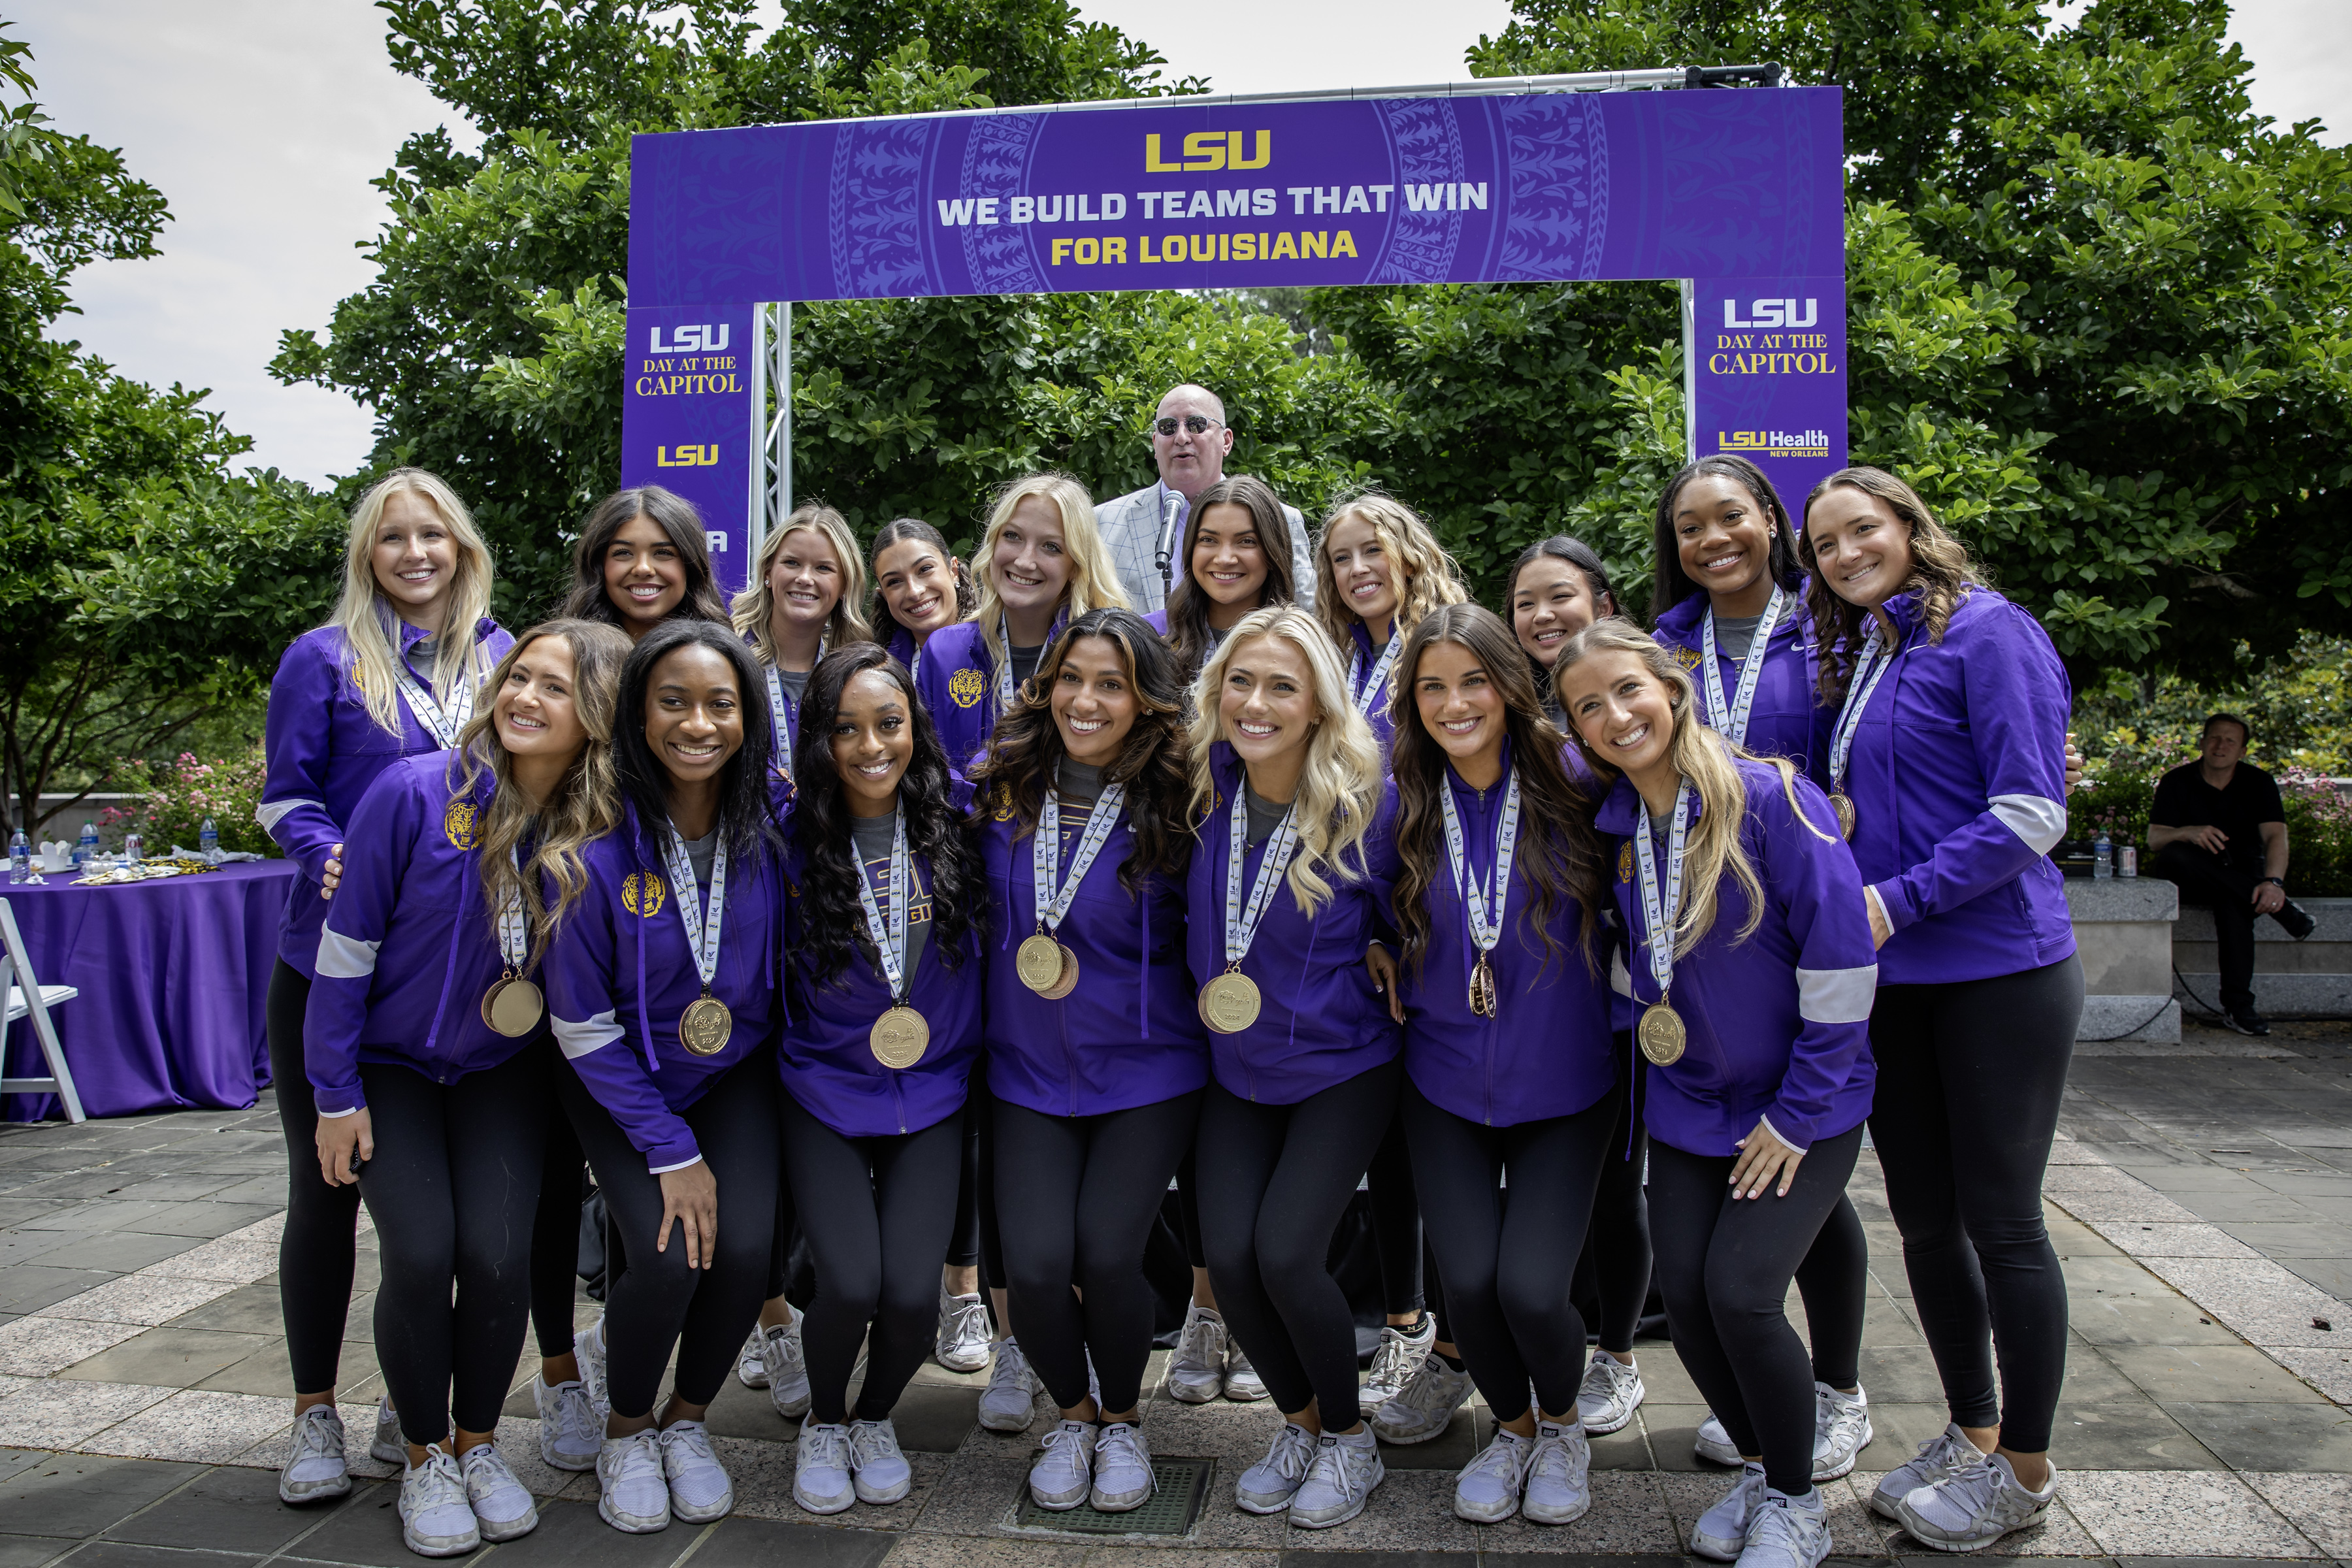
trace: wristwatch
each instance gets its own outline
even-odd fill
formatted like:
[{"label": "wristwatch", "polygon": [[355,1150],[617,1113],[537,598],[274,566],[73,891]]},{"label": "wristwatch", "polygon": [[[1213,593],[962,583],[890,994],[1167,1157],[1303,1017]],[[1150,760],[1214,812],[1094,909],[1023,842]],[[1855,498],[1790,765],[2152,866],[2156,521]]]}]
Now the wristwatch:
[{"label": "wristwatch", "polygon": [[2284,891],[2284,882],[2282,878],[2272,876],[2267,876],[2261,879],[2261,882],[2277,886]]}]

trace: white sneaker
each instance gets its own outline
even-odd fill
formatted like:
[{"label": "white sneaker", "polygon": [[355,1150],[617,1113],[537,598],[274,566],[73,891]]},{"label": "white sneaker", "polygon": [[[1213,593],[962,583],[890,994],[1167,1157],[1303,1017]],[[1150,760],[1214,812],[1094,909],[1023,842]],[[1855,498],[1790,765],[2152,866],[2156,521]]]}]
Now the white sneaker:
[{"label": "white sneaker", "polygon": [[386,1396],[380,1399],[376,1411],[369,1450],[370,1457],[379,1462],[405,1468],[408,1462],[407,1446],[397,1415]]},{"label": "white sneaker", "polygon": [[659,1431],[664,1471],[670,1496],[670,1514],[690,1524],[705,1524],[728,1515],[734,1504],[731,1479],[716,1455],[704,1422],[679,1420]]},{"label": "white sneaker", "polygon": [[278,1490],[282,1501],[291,1505],[346,1496],[352,1488],[344,1451],[345,1433],[340,1415],[331,1403],[309,1407],[294,1422],[288,1458],[281,1469]]},{"label": "white sneaker", "polygon": [[610,1415],[608,1364],[604,1337],[605,1319],[601,1315],[586,1332],[575,1336],[575,1358],[581,1372],[581,1380],[600,1427]]},{"label": "white sneaker", "polygon": [[1360,1409],[1373,1412],[1402,1393],[1430,1352],[1435,1331],[1433,1315],[1423,1312],[1420,1324],[1411,1331],[1383,1325],[1380,1342],[1359,1396]]},{"label": "white sneaker", "polygon": [[1646,1394],[1637,1365],[1622,1363],[1607,1352],[1595,1347],[1577,1396],[1577,1410],[1580,1425],[1589,1436],[1604,1436],[1615,1433],[1629,1424]]},{"label": "white sneaker", "polygon": [[1374,1412],[1370,1422],[1380,1440],[1402,1446],[1425,1442],[1447,1430],[1456,1410],[1467,1400],[1473,1385],[1467,1370],[1454,1371],[1436,1353],[1427,1354],[1402,1393]]},{"label": "white sneaker", "polygon": [[606,1523],[625,1533],[651,1533],[666,1529],[670,1521],[670,1499],[659,1438],[651,1427],[624,1436],[604,1438],[596,1466],[600,1494],[597,1511]]},{"label": "white sneaker", "polygon": [[1816,1436],[1811,1479],[1817,1483],[1842,1478],[1853,1470],[1860,1453],[1874,1438],[1866,1393],[1858,1386],[1855,1394],[1848,1395],[1829,1385],[1816,1382]]},{"label": "white sneaker", "polygon": [[1139,1507],[1157,1491],[1156,1473],[1139,1426],[1126,1421],[1104,1424],[1095,1438],[1094,1479],[1088,1500],[1094,1510],[1103,1512],[1125,1512]]},{"label": "white sneaker", "polygon": [[1091,1466],[1097,1428],[1090,1423],[1064,1419],[1045,1433],[1040,1454],[1029,1472],[1028,1486],[1032,1498],[1039,1507],[1056,1512],[1076,1510],[1087,1500],[1092,1485]]},{"label": "white sneaker", "polygon": [[1536,1441],[1528,1458],[1520,1514],[1533,1523],[1565,1524],[1581,1517],[1591,1506],[1589,1475],[1591,1451],[1582,1428],[1538,1419]]},{"label": "white sneaker", "polygon": [[1916,1457],[1881,1478],[1870,1500],[1871,1510],[1886,1518],[1902,1521],[1899,1507],[1911,1491],[1935,1484],[1978,1462],[1983,1457],[1955,1424],[1948,1424],[1943,1434],[1918,1446]]},{"label": "white sneaker", "polygon": [[1818,1568],[1832,1547],[1824,1498],[1817,1488],[1801,1500],[1793,1500],[1769,1487],[1763,1489],[1750,1521],[1747,1544],[1738,1561],[1750,1568]]},{"label": "white sneaker", "polygon": [[1720,1419],[1710,1410],[1697,1430],[1693,1450],[1698,1458],[1718,1465],[1739,1468],[1743,1463],[1742,1458],[1729,1437]]},{"label": "white sneaker", "polygon": [[2008,1533],[2042,1523],[2055,1496],[2058,1477],[2054,1465],[2044,1489],[2037,1494],[2021,1487],[2007,1458],[1997,1454],[1982,1457],[1939,1481],[1915,1489],[1896,1507],[1905,1528],[1922,1544],[1948,1552],[1970,1552],[1988,1546]]},{"label": "white sneaker", "polygon": [[1025,1433],[1034,1417],[1034,1400],[1040,1385],[1013,1336],[994,1342],[990,1380],[979,1401],[979,1422],[987,1430],[1002,1433]]},{"label": "white sneaker", "polygon": [[1268,1391],[1250,1363],[1245,1352],[1236,1340],[1228,1333],[1223,1371],[1223,1394],[1226,1399],[1237,1402],[1255,1402],[1268,1398]]},{"label": "white sneaker", "polygon": [[1518,1511],[1527,1467],[1533,1443],[1498,1426],[1492,1442],[1458,1474],[1453,1510],[1459,1518],[1476,1523],[1498,1523]]},{"label": "white sneaker", "polygon": [[911,1488],[911,1468],[898,1445],[893,1423],[887,1418],[879,1422],[854,1421],[850,1425],[851,1470],[856,1495],[861,1501],[874,1505],[891,1504],[907,1497]]},{"label": "white sneaker", "polygon": [[430,1557],[457,1556],[478,1548],[481,1539],[478,1524],[456,1458],[437,1444],[427,1447],[423,1463],[405,1467],[397,1504],[404,1541],[412,1552]]},{"label": "white sneaker", "polygon": [[554,1469],[577,1472],[593,1469],[604,1443],[603,1427],[580,1381],[569,1381],[551,1386],[541,1377],[533,1377],[532,1398],[541,1424],[539,1445],[542,1461]]},{"label": "white sneaker", "polygon": [[531,1495],[519,1480],[493,1442],[475,1446],[459,1457],[459,1465],[481,1541],[496,1543],[511,1540],[531,1532],[539,1522]]},{"label": "white sneaker", "polygon": [[987,1304],[981,1294],[950,1296],[943,1284],[939,1294],[939,1315],[935,1341],[935,1357],[942,1367],[960,1373],[977,1372],[988,1363],[991,1331]]},{"label": "white sneaker", "polygon": [[737,1373],[740,1382],[745,1386],[755,1389],[766,1389],[770,1384],[761,1351],[765,1332],[756,1322],[739,1355]]},{"label": "white sneaker", "polygon": [[807,1413],[812,1398],[802,1333],[805,1315],[794,1308],[789,1323],[760,1331],[763,1382],[781,1417],[796,1421]]},{"label": "white sneaker", "polygon": [[1751,1521],[1766,1490],[1766,1473],[1761,1464],[1747,1464],[1726,1495],[1704,1512],[1692,1528],[1688,1548],[1696,1555],[1719,1562],[1736,1562],[1746,1549]]},{"label": "white sneaker", "polygon": [[794,1500],[804,1510],[822,1515],[846,1510],[856,1500],[850,1474],[851,1461],[849,1430],[845,1425],[814,1423],[813,1415],[803,1420],[798,1436],[794,1480]]},{"label": "white sneaker", "polygon": [[1236,1481],[1236,1505],[1245,1511],[1261,1515],[1287,1511],[1318,1452],[1318,1438],[1297,1425],[1286,1422],[1279,1429],[1264,1458],[1244,1470]]},{"label": "white sneaker", "polygon": [[1222,1317],[1217,1311],[1192,1304],[1188,1309],[1179,1342],[1167,1363],[1166,1380],[1170,1394],[1179,1402],[1200,1405],[1216,1399],[1223,1390],[1227,1334]]},{"label": "white sneaker", "polygon": [[1370,1429],[1351,1436],[1326,1435],[1319,1439],[1312,1465],[1293,1498],[1286,1521],[1294,1527],[1318,1529],[1335,1527],[1360,1515],[1371,1491],[1384,1480],[1385,1471]]}]

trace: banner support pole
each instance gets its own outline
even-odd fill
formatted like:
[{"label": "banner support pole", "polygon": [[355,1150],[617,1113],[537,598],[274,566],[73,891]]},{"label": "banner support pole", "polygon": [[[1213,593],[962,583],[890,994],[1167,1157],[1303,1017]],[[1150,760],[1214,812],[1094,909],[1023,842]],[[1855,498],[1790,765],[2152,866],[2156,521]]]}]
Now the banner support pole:
[{"label": "banner support pole", "polygon": [[1683,355],[1683,404],[1685,431],[1684,461],[1686,465],[1696,460],[1698,449],[1696,425],[1696,338],[1695,316],[1696,301],[1694,280],[1686,279],[1678,280],[1679,309]]}]

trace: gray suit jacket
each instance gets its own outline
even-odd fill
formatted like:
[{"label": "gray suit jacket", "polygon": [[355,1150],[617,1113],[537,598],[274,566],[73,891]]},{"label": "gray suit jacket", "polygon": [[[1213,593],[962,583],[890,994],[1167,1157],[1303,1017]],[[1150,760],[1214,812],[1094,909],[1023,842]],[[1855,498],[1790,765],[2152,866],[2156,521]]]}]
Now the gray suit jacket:
[{"label": "gray suit jacket", "polygon": [[[1097,525],[1130,604],[1140,614],[1164,608],[1164,595],[1156,559],[1164,520],[1163,497],[1174,495],[1156,483],[1097,505]],[[1307,532],[1300,511],[1286,504],[1283,509],[1288,525],[1297,603],[1311,610],[1316,578]],[[1181,546],[1181,521],[1170,542],[1171,557]],[[1181,574],[1181,563],[1171,561],[1171,572]]]}]

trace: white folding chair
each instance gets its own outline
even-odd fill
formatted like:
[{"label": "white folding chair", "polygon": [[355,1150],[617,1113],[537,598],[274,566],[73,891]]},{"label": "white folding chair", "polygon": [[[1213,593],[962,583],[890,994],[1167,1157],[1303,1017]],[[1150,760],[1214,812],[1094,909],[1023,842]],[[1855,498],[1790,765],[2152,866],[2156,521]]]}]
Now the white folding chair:
[{"label": "white folding chair", "polygon": [[76,986],[40,984],[33,971],[11,906],[0,898],[0,986],[5,986],[5,1025],[29,1016],[52,1076],[42,1078],[0,1078],[0,1094],[55,1094],[62,1100],[70,1122],[82,1123],[86,1117],[48,1009],[79,995]]}]

